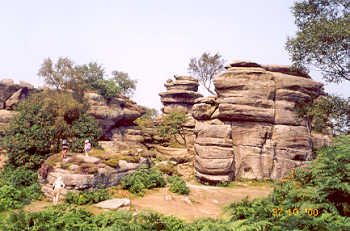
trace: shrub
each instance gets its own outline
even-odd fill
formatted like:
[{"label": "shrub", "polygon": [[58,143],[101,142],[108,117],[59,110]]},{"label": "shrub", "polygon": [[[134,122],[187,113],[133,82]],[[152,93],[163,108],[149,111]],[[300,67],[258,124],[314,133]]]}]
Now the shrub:
[{"label": "shrub", "polygon": [[140,196],[144,196],[144,189],[149,189],[159,187],[163,187],[167,184],[165,180],[162,172],[157,169],[153,169],[153,168],[148,170],[144,168],[140,168],[133,173],[126,176],[121,180],[122,188],[127,189],[131,192],[136,194]]},{"label": "shrub", "polygon": [[65,201],[66,202],[72,204],[78,205],[82,205],[96,203],[109,199],[110,199],[110,196],[107,190],[105,189],[96,189],[94,190],[88,190],[80,192],[73,192],[69,191],[66,196]]},{"label": "shrub", "polygon": [[[186,113],[182,111],[175,111],[167,114],[163,116],[161,121],[158,127],[159,132],[159,136],[165,140],[171,141],[171,139],[173,139],[177,142],[181,144],[186,144],[184,125],[186,121]],[[178,135],[179,136],[181,137],[182,141],[178,139]]]},{"label": "shrub", "polygon": [[190,190],[186,185],[185,181],[181,178],[176,176],[169,176],[168,179],[168,181],[170,185],[170,191],[174,193],[188,195],[190,191]]}]

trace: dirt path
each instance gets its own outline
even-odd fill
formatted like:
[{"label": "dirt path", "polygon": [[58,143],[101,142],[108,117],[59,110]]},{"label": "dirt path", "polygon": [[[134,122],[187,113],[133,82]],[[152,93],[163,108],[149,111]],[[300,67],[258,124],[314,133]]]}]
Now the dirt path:
[{"label": "dirt path", "polygon": [[[220,187],[199,185],[187,183],[187,186],[191,189],[189,196],[173,194],[167,188],[163,188],[147,191],[145,197],[131,197],[131,201],[132,209],[138,212],[144,210],[152,210],[167,215],[171,215],[190,221],[205,217],[218,218],[224,216],[223,212],[223,208],[234,201],[238,201],[243,199],[247,196],[251,199],[266,197],[272,192],[272,187],[269,185],[251,186],[247,184],[242,184],[232,187]],[[48,200],[46,201],[35,201],[24,207],[24,210],[32,212],[42,211],[46,207],[54,204]],[[95,214],[97,214],[103,211],[103,209],[99,209],[92,205],[82,206],[80,207],[87,209]],[[117,197],[129,197],[126,195],[122,196],[120,195]]]},{"label": "dirt path", "polygon": [[272,192],[272,188],[268,186],[243,186],[231,188],[208,186],[204,186],[189,184],[187,184],[191,191],[189,196],[180,196],[167,191],[166,189],[162,189],[156,192],[146,194],[143,198],[139,198],[132,200],[133,207],[136,211],[147,210],[147,209],[156,211],[167,215],[171,215],[188,220],[192,220],[204,217],[210,217],[215,218],[222,217],[223,213],[223,207],[228,205],[232,202],[241,200],[247,196],[251,199],[265,197]]}]

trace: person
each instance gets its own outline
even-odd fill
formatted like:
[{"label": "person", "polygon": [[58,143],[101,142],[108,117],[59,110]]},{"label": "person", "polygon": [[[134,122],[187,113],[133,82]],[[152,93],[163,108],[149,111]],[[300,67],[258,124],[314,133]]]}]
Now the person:
[{"label": "person", "polygon": [[62,179],[62,176],[58,176],[58,177],[54,183],[53,190],[53,202],[56,206],[58,202],[59,201],[59,197],[62,190],[65,186],[65,185]]},{"label": "person", "polygon": [[68,150],[68,147],[66,139],[65,138],[62,142],[62,159],[65,158],[66,155]]},{"label": "person", "polygon": [[86,156],[88,156],[88,153],[91,149],[91,142],[90,144],[89,140],[85,140],[84,148]]}]

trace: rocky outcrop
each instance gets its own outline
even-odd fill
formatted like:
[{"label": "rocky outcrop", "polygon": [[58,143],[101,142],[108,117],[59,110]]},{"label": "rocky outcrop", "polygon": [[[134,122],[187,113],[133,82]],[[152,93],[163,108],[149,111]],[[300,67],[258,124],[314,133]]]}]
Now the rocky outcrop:
[{"label": "rocky outcrop", "polygon": [[159,93],[162,102],[164,106],[162,109],[163,113],[168,113],[175,110],[185,111],[186,113],[191,112],[192,107],[195,102],[195,98],[196,99],[203,96],[197,92],[199,84],[198,85],[198,80],[192,77],[186,76],[182,76],[174,75],[175,80],[168,79],[164,85],[168,91]]},{"label": "rocky outcrop", "polygon": [[196,135],[195,144],[195,172],[197,177],[205,181],[228,181],[238,178],[266,178],[279,179],[288,173],[292,168],[304,165],[311,160],[313,143],[312,136],[305,120],[298,118],[296,111],[296,103],[301,101],[309,104],[313,99],[322,94],[322,84],[314,81],[306,74],[285,66],[266,66],[246,61],[235,61],[226,66],[226,71],[216,76],[214,82],[217,97],[199,98],[194,106],[192,115],[197,121],[195,131]]},{"label": "rocky outcrop", "polygon": [[0,109],[9,109],[11,110],[15,104],[16,104],[21,100],[28,96],[29,92],[36,91],[32,85],[23,81],[20,81],[19,84],[15,84],[15,82],[11,79],[4,79],[0,81]]},{"label": "rocky outcrop", "polygon": [[136,104],[128,98],[122,96],[118,96],[109,101],[105,99],[100,95],[96,93],[92,92],[87,92],[84,96],[87,100],[89,104],[89,108],[88,113],[96,118],[100,125],[103,130],[103,135],[102,139],[110,141],[121,141],[131,143],[139,143],[143,141],[141,130],[133,123],[134,120],[141,116],[145,113],[145,108]]},{"label": "rocky outcrop", "polygon": [[28,96],[28,95],[39,91],[34,88],[31,84],[21,81],[17,84],[11,79],[4,79],[0,81],[0,136],[4,135],[4,131],[7,126],[9,122],[17,113],[13,110],[14,106],[18,104],[22,100]]},{"label": "rocky outcrop", "polygon": [[56,162],[53,167],[51,162],[58,157],[50,158],[44,163],[39,171],[39,177],[41,189],[47,197],[52,197],[53,185],[58,176],[62,176],[65,187],[63,191],[64,196],[69,190],[83,190],[97,187],[99,185],[103,185],[107,187],[113,186],[119,184],[122,178],[126,175],[131,173],[141,166],[150,167],[150,161],[146,158],[140,157],[140,161],[137,163],[130,163],[125,160],[119,160],[119,163],[117,167],[112,167],[107,165],[99,158],[77,154],[77,155],[67,157],[67,158],[60,162],[61,161]]}]

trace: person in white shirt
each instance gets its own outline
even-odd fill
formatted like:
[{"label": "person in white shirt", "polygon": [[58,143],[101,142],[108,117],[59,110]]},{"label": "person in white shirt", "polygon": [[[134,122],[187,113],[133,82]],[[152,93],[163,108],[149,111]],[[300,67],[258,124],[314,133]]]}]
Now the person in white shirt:
[{"label": "person in white shirt", "polygon": [[58,177],[55,182],[53,188],[54,189],[53,192],[53,203],[56,205],[58,203],[60,194],[62,190],[65,186],[65,185],[62,179],[62,176],[58,176]]}]

